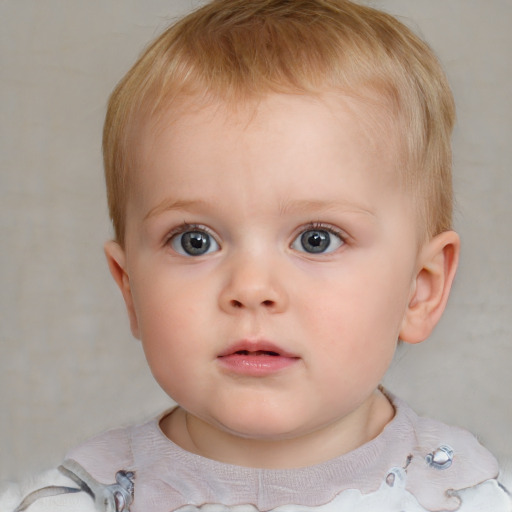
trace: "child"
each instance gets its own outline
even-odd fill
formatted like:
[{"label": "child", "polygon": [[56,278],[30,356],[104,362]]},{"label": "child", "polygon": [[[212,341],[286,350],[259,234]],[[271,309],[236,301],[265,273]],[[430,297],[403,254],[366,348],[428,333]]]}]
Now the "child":
[{"label": "child", "polygon": [[421,417],[379,385],[399,341],[418,344],[428,336],[443,312],[458,263],[459,238],[451,229],[450,137],[454,116],[453,100],[443,72],[429,48],[400,23],[381,12],[343,0],[219,0],[206,5],[170,28],[151,46],[113,92],[105,124],[104,149],[108,199],[117,238],[104,246],[110,270],[124,297],[133,334],[141,340],[151,370],[161,387],[180,405],[148,423],[104,433],[71,451],[57,474],[52,473],[21,501],[7,495],[5,510],[23,510],[188,511],[441,511],[511,511],[510,495],[497,482],[498,469],[494,458],[467,432]]}]

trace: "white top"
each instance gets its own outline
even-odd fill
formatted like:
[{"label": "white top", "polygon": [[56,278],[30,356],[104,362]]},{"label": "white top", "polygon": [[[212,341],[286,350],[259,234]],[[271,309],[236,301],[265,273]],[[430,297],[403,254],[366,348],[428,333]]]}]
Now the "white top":
[{"label": "white top", "polygon": [[512,511],[509,495],[497,482],[498,466],[493,456],[467,431],[418,416],[399,398],[388,395],[396,411],[394,418],[375,439],[351,452],[318,465],[296,469],[256,469],[222,463],[185,451],[167,438],[158,426],[161,416],[143,424],[108,431],[93,438],[69,452],[67,456],[82,465],[94,478],[105,484],[113,484],[117,470],[135,471],[135,498],[130,512],[170,512],[185,506],[184,512],[194,512],[202,508],[201,512],[254,512],[258,511],[295,512],[436,511]]}]

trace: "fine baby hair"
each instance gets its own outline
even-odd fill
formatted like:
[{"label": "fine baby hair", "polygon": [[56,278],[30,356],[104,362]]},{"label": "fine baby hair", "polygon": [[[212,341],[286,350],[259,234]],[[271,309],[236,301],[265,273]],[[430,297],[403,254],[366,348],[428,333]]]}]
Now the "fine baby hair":
[{"label": "fine baby hair", "polygon": [[109,206],[117,241],[123,246],[126,203],[132,173],[142,172],[136,168],[136,144],[133,127],[158,117],[159,112],[171,109],[179,115],[180,108],[198,108],[200,102],[223,101],[236,110],[236,104],[259,99],[272,92],[313,95],[330,90],[340,91],[371,103],[384,110],[393,126],[400,134],[402,160],[397,162],[397,171],[404,186],[414,198],[425,236],[429,237],[451,228],[452,199],[450,138],[454,122],[454,102],[445,74],[432,50],[404,25],[388,14],[344,0],[216,0],[193,12],[164,32],[144,53],[115,89],[110,99],[103,137],[104,160]]}]

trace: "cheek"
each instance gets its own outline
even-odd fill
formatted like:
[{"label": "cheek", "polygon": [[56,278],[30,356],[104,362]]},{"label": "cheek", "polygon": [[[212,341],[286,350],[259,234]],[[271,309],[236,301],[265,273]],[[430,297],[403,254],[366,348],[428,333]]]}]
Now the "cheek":
[{"label": "cheek", "polygon": [[184,299],[183,294],[169,293],[169,290],[158,288],[151,293],[140,297],[139,304],[143,305],[139,309],[141,342],[150,369],[155,379],[164,391],[172,398],[177,401],[182,400],[181,392],[183,386],[187,386],[188,379],[193,379],[198,385],[201,376],[197,374],[197,367],[194,362],[199,350],[198,341],[203,338],[202,333],[204,327],[201,320],[201,315],[194,303],[190,304]]},{"label": "cheek", "polygon": [[131,275],[134,285],[132,291],[141,342],[149,365],[156,379],[166,391],[170,391],[169,386],[176,387],[183,378],[196,372],[194,364],[199,354],[203,354],[208,359],[211,354],[211,333],[213,322],[212,313],[217,306],[217,292],[218,284],[212,276],[209,268],[198,268],[197,266],[171,265],[162,256],[154,256],[150,258],[141,258],[131,267]]},{"label": "cheek", "polygon": [[193,280],[189,280],[170,271],[157,262],[153,265],[147,265],[133,276],[136,284],[132,291],[135,309],[139,323],[142,337],[160,329],[166,332],[172,332],[171,326],[179,330],[189,322],[191,318],[197,317],[201,298],[201,283]]},{"label": "cheek", "polygon": [[369,349],[386,357],[397,338],[403,316],[406,310],[409,286],[402,276],[402,282],[397,281],[395,267],[384,268],[374,265],[351,266],[347,264],[347,271],[342,271],[328,280],[322,281],[308,294],[304,304],[304,315],[301,323],[303,330],[318,333],[317,340],[323,340],[326,349],[338,352],[345,352],[356,360],[367,361]]}]

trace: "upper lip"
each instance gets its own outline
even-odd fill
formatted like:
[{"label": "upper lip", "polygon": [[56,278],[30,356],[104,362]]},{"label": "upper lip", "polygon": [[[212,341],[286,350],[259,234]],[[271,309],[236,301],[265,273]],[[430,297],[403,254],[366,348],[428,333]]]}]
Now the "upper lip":
[{"label": "upper lip", "polygon": [[225,350],[218,355],[218,357],[223,357],[232,355],[238,352],[244,352],[253,353],[262,352],[287,357],[297,358],[297,355],[286,351],[274,343],[264,340],[240,340],[231,345]]}]

